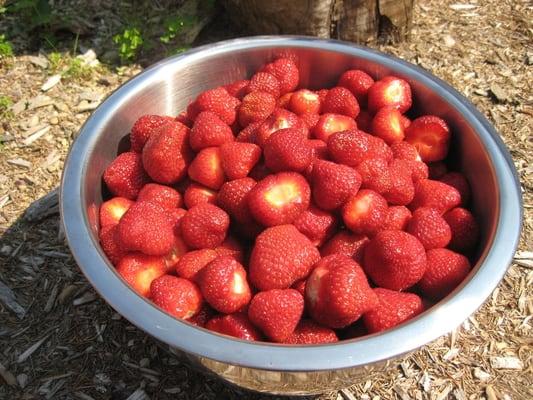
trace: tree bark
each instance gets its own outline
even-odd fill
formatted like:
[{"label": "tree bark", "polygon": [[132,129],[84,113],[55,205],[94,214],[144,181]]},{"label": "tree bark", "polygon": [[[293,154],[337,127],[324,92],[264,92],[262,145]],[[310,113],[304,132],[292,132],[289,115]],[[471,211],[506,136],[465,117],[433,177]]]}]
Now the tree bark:
[{"label": "tree bark", "polygon": [[364,44],[376,42],[395,43],[408,37],[411,25],[412,12],[414,0],[238,0],[223,0],[224,5],[236,23],[255,34],[290,34],[309,35],[324,38],[334,38]]}]

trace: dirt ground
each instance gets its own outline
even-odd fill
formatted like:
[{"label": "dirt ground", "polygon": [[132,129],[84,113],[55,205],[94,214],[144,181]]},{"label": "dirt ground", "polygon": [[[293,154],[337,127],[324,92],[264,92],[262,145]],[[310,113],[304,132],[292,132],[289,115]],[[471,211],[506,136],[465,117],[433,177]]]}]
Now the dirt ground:
[{"label": "dirt ground", "polygon": [[[27,51],[22,45],[13,57],[0,65],[0,95],[9,97],[14,104],[0,119],[0,291],[7,292],[1,283],[10,288],[21,308],[13,310],[0,303],[0,399],[161,399],[272,398],[237,391],[192,370],[179,362],[153,339],[123,319],[98,296],[80,272],[64,243],[57,213],[34,223],[24,216],[29,205],[58,186],[65,156],[79,128],[105,95],[142,69],[136,65],[118,69],[108,66],[96,66],[88,52],[82,63],[90,65],[78,74],[64,73],[67,66],[50,65],[50,51]],[[532,89],[533,75],[533,5],[525,0],[471,0],[460,3],[456,1],[421,0],[417,2],[411,41],[394,47],[384,45],[380,49],[422,66],[463,92],[493,122],[511,152],[523,186],[525,219],[519,252],[504,279],[482,308],[451,334],[437,340],[402,360],[401,366],[366,382],[354,382],[354,386],[341,392],[326,394],[319,399],[516,399],[533,399],[532,347],[533,219],[533,93]],[[82,54],[96,43],[81,39],[77,52]],[[61,81],[53,85],[57,70],[63,71]]]}]

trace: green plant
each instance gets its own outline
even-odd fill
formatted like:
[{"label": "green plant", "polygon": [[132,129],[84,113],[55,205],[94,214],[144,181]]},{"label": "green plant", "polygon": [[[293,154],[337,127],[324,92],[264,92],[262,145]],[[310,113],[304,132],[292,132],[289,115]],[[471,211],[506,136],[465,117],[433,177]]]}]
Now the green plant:
[{"label": "green plant", "polygon": [[8,119],[12,117],[12,112],[11,114],[10,107],[11,107],[13,103],[11,99],[8,97],[4,95],[0,96],[0,119]]},{"label": "green plant", "polygon": [[164,35],[160,37],[160,41],[167,44],[186,29],[196,24],[197,20],[196,16],[184,16],[179,15],[169,18],[165,22],[165,29],[166,31]]},{"label": "green plant", "polygon": [[48,0],[14,0],[6,8],[7,12],[19,15],[24,23],[27,30],[30,31],[35,28],[47,25],[52,21],[52,9]]},{"label": "green plant", "polygon": [[54,73],[58,72],[60,68],[63,61],[63,57],[61,53],[55,51],[48,54],[49,67],[52,73]]},{"label": "green plant", "polygon": [[0,59],[2,58],[9,57],[13,55],[13,50],[12,46],[10,42],[6,40],[5,35],[0,35]]},{"label": "green plant", "polygon": [[125,63],[130,61],[136,56],[137,52],[142,45],[143,41],[140,30],[136,28],[125,29],[121,34],[116,34],[113,38],[114,43],[118,46],[119,55],[122,63]]}]

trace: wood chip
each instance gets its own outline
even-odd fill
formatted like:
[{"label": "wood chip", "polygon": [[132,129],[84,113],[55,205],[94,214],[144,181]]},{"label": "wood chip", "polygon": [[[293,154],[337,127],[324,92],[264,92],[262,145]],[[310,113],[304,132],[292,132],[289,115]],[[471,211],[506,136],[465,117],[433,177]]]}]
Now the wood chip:
[{"label": "wood chip", "polygon": [[73,300],[72,304],[75,306],[78,306],[86,304],[93,301],[97,298],[96,295],[92,292],[85,292],[83,295]]},{"label": "wood chip", "polygon": [[45,218],[59,213],[59,188],[56,188],[44,196],[39,199],[35,201],[28,207],[24,216],[25,219],[30,222],[36,222],[41,220]]},{"label": "wood chip", "polygon": [[52,309],[55,303],[56,297],[57,297],[59,288],[57,282],[50,291],[50,295],[47,300],[46,304],[44,308],[44,312],[49,313]]},{"label": "wood chip", "polygon": [[47,125],[34,133],[30,136],[23,140],[23,144],[27,146],[31,145],[34,142],[43,136],[48,133],[48,132],[51,128],[51,126]]},{"label": "wood chip", "polygon": [[439,392],[440,393],[436,396],[435,400],[443,400],[447,399],[449,394],[452,390],[453,386],[448,384],[443,390]]},{"label": "wood chip", "polygon": [[60,304],[64,304],[74,293],[77,289],[78,287],[75,285],[66,285],[62,290],[58,297],[58,300]]},{"label": "wood chip", "polygon": [[444,41],[445,46],[449,47],[453,47],[456,43],[455,39],[451,36],[449,35],[445,35],[443,39]]},{"label": "wood chip", "polygon": [[17,359],[17,363],[22,363],[28,359],[46,340],[50,337],[51,333],[49,333],[31,346],[21,354],[19,356]]},{"label": "wood chip", "polygon": [[456,357],[460,351],[459,348],[451,348],[443,355],[442,359],[446,361],[449,361]]},{"label": "wood chip", "polygon": [[491,385],[487,385],[486,389],[485,387],[485,392],[487,396],[487,400],[498,400],[498,397],[495,391],[495,390]]},{"label": "wood chip", "polygon": [[150,400],[150,398],[143,389],[138,389],[130,395],[126,400]]},{"label": "wood chip", "polygon": [[23,389],[25,388],[28,382],[29,378],[27,374],[23,373],[22,373],[18,375],[17,375],[16,379],[18,383],[19,386]]},{"label": "wood chip", "polygon": [[496,84],[492,84],[490,88],[490,92],[498,102],[503,103],[504,103],[510,100],[508,93],[502,88],[498,85]]},{"label": "wood chip", "polygon": [[16,300],[14,292],[4,283],[0,280],[0,301],[8,307],[11,311],[15,313],[19,319],[23,319],[26,313],[26,311]]},{"label": "wood chip", "polygon": [[13,386],[17,385],[17,381],[12,373],[8,370],[0,363],[0,375],[8,385]]},{"label": "wood chip", "polygon": [[25,168],[31,168],[32,164],[30,161],[25,160],[21,158],[17,158],[15,159],[6,160],[9,164]]},{"label": "wood chip", "polygon": [[457,4],[452,4],[448,7],[456,11],[466,10],[470,10],[475,8],[478,6],[470,4],[465,4],[455,3]]},{"label": "wood chip", "polygon": [[488,381],[491,377],[491,375],[480,368],[479,367],[475,367],[477,368],[474,368],[473,373],[474,377],[483,382],[484,382]]},{"label": "wood chip", "polygon": [[491,357],[490,360],[491,366],[495,369],[512,369],[519,370],[523,369],[523,364],[521,360],[516,357],[508,356],[506,357]]},{"label": "wood chip", "polygon": [[43,69],[45,69],[49,66],[49,62],[45,56],[40,55],[38,56],[28,56],[28,61],[33,64]]},{"label": "wood chip", "polygon": [[54,103],[53,99],[48,96],[43,95],[39,95],[34,98],[30,100],[28,106],[28,110],[32,110],[51,105]]},{"label": "wood chip", "polygon": [[58,84],[61,80],[61,76],[60,74],[56,74],[47,79],[47,80],[41,87],[41,91],[45,92],[51,89]]},{"label": "wood chip", "polygon": [[27,109],[28,103],[27,98],[26,100],[25,98],[20,100],[11,106],[10,110],[15,116]]},{"label": "wood chip", "polygon": [[94,398],[82,392],[81,392],[78,391],[73,393],[74,397],[80,400],[95,400]]},{"label": "wood chip", "polygon": [[346,400],[357,400],[357,399],[352,392],[347,389],[341,389],[339,392],[343,399]]},{"label": "wood chip", "polygon": [[401,385],[397,384],[393,386],[393,389],[398,395],[401,399],[402,400],[409,400],[413,399],[411,397],[405,390]]}]

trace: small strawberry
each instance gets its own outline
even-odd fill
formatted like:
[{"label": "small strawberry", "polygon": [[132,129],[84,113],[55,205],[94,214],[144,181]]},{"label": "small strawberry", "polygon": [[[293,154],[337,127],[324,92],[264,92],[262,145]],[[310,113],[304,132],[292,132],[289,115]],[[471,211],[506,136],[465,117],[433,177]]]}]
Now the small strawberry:
[{"label": "small strawberry", "polygon": [[200,112],[207,111],[211,111],[218,115],[218,117],[228,125],[232,125],[235,120],[240,103],[239,99],[232,96],[222,87],[217,87],[217,88],[205,91],[200,94],[192,105],[188,107],[188,112],[191,118],[195,119]]},{"label": "small strawberry", "polygon": [[225,123],[213,112],[210,111],[200,112],[196,118],[193,126],[190,132],[189,139],[190,147],[195,151],[199,151],[204,148],[220,146],[222,144],[234,141],[233,133],[229,125]]},{"label": "small strawberry", "polygon": [[350,258],[339,254],[333,254],[322,259],[316,265],[307,281],[305,297],[309,312],[315,321],[332,328],[342,328],[351,324],[356,321],[366,312],[372,309],[376,303],[376,297],[369,285],[365,274],[360,265]]},{"label": "small strawberry", "polygon": [[358,102],[352,93],[347,89],[343,87],[335,87],[331,89],[330,88],[327,94],[322,105],[322,113],[331,113],[345,115],[352,118],[356,118],[360,110]]},{"label": "small strawberry", "polygon": [[197,286],[189,280],[169,275],[165,275],[153,280],[150,287],[151,298],[154,303],[168,313],[177,318],[188,320],[193,317],[200,311],[202,304],[202,296]]},{"label": "small strawberry", "polygon": [[427,115],[415,119],[405,131],[405,140],[415,146],[423,162],[431,162],[443,160],[448,155],[449,144],[451,135],[448,126],[445,121],[440,118],[433,115]]},{"label": "small strawberry", "polygon": [[[352,130],[333,133],[328,139],[327,143],[329,153],[335,162],[353,167],[357,167],[363,160],[370,158],[378,158],[379,152],[378,145],[379,141],[375,137],[358,130]],[[388,158],[384,154],[382,158]]]},{"label": "small strawberry", "polygon": [[321,115],[318,121],[312,130],[313,136],[317,139],[319,139],[327,143],[329,137],[333,134],[337,132],[354,130],[357,129],[357,125],[354,119],[345,115],[335,114],[328,113]]},{"label": "small strawberry", "polygon": [[190,251],[185,254],[180,258],[175,267],[176,272],[179,277],[193,281],[195,281],[198,273],[201,270],[208,264],[220,255],[214,250],[212,249],[202,249]]},{"label": "small strawberry", "polygon": [[401,113],[405,113],[412,105],[412,97],[410,85],[405,80],[392,76],[386,76],[373,84],[368,91],[368,108],[371,113],[376,113],[381,107],[391,106],[397,108]]},{"label": "small strawberry", "polygon": [[214,317],[208,321],[205,327],[212,331],[244,340],[253,341],[258,341],[262,340],[262,336],[258,330],[253,325],[248,318],[246,314],[242,313],[233,313],[235,314],[223,315],[219,315]]},{"label": "small strawberry", "polygon": [[208,203],[204,203],[195,206],[188,210],[188,211],[182,219],[180,224],[182,236],[186,243],[192,248],[198,249],[207,248],[213,248],[220,245],[224,240],[226,236],[230,221],[227,213],[219,207]]},{"label": "small strawberry", "polygon": [[168,122],[151,135],[143,148],[142,159],[143,165],[147,173],[154,181],[164,184],[172,184],[177,182],[183,178],[186,174],[188,165],[192,158],[192,153],[189,147],[188,141],[190,129],[178,122]]},{"label": "small strawberry", "polygon": [[292,97],[293,92],[289,92],[284,94],[277,99],[277,104],[276,106],[277,108],[288,109],[291,97]]},{"label": "small strawberry", "polygon": [[296,327],[293,333],[283,341],[283,343],[290,344],[311,344],[334,343],[339,340],[335,332],[331,329],[317,324],[310,320],[301,320],[299,324]]},{"label": "small strawberry", "polygon": [[298,129],[291,128],[275,131],[265,142],[264,147],[264,156],[265,164],[271,171],[276,172],[287,171],[302,172],[308,167],[312,160],[312,155],[311,148],[307,145],[307,140]]},{"label": "small strawberry", "polygon": [[428,207],[436,209],[442,214],[453,208],[459,206],[461,202],[461,195],[455,188],[442,182],[428,179],[418,180],[414,185],[415,189],[415,195],[409,206],[410,210],[415,210],[420,207]]},{"label": "small strawberry", "polygon": [[217,205],[228,213],[237,223],[249,225],[254,223],[248,204],[248,195],[256,184],[255,180],[247,177],[227,182],[222,186],[217,196]]},{"label": "small strawberry", "polygon": [[405,141],[402,141],[391,144],[391,149],[393,153],[394,158],[403,160],[422,161],[415,146]]},{"label": "small strawberry", "polygon": [[294,221],[294,226],[302,233],[309,238],[313,244],[318,247],[331,237],[337,226],[337,220],[335,216],[312,205],[305,211]]},{"label": "small strawberry", "polygon": [[412,217],[412,215],[408,208],[404,206],[390,206],[388,209],[387,216],[385,222],[383,226],[383,230],[406,230],[408,224]]},{"label": "small strawberry", "polygon": [[229,95],[235,97],[240,100],[248,93],[246,90],[250,82],[249,80],[239,80],[224,86]]},{"label": "small strawberry", "polygon": [[332,210],[336,209],[346,202],[347,199],[358,191],[361,184],[361,178],[355,169],[347,166],[324,160],[316,160],[313,164],[313,168],[311,174],[311,180],[313,191],[313,198],[316,204],[321,208],[325,210]]},{"label": "small strawberry", "polygon": [[389,145],[402,142],[404,138],[404,128],[402,122],[402,115],[398,109],[394,107],[388,106],[389,107],[384,107],[378,110],[373,119],[371,125],[372,133],[376,136],[384,140]]},{"label": "small strawberry", "polygon": [[342,217],[344,222],[348,229],[357,234],[363,234],[371,237],[375,235],[382,227],[388,212],[388,208],[386,200],[376,192],[367,189],[363,189],[351,196],[342,208]]},{"label": "small strawberry", "polygon": [[447,246],[451,239],[451,232],[450,227],[438,211],[432,208],[420,207],[413,212],[412,217],[408,224],[406,231],[417,238],[423,245],[426,250],[437,248],[442,248]]},{"label": "small strawberry", "polygon": [[372,128],[372,116],[365,110],[361,110],[357,117],[356,117],[355,121],[357,125],[357,129],[361,130],[365,132],[371,132]]},{"label": "small strawberry", "polygon": [[251,77],[247,88],[245,89],[247,93],[256,92],[265,92],[270,94],[277,98],[280,96],[280,84],[277,78],[273,75],[269,73],[265,72],[258,72]]},{"label": "small strawberry", "polygon": [[123,197],[114,197],[107,201],[103,202],[100,207],[99,214],[100,228],[111,226],[118,224],[122,216],[126,213],[129,208],[134,203],[133,201]]},{"label": "small strawberry", "polygon": [[375,333],[390,329],[408,320],[413,318],[425,310],[421,298],[415,294],[411,293],[404,293],[382,288],[375,288],[373,292],[377,295],[378,301],[378,305],[370,311],[364,314],[363,319],[365,325],[369,333]]},{"label": "small strawberry", "polygon": [[304,113],[299,116],[300,120],[306,125],[306,127],[310,130],[314,129],[320,119],[321,116],[318,114],[308,113]]},{"label": "small strawberry", "polygon": [[144,169],[141,156],[137,153],[131,152],[126,152],[117,156],[105,170],[103,174],[103,179],[107,187],[113,195],[126,198],[132,200],[136,199],[139,192],[145,184],[149,182],[149,178]]},{"label": "small strawberry", "polygon": [[102,249],[106,255],[113,265],[118,265],[121,259],[127,254],[127,250],[123,247],[118,238],[117,232],[118,226],[115,224],[102,227],[100,231],[99,236],[100,242]]},{"label": "small strawberry", "polygon": [[288,58],[279,58],[273,62],[268,64],[263,67],[262,71],[269,73],[275,76],[278,80],[280,84],[280,93],[284,94],[295,90],[298,85],[299,81],[299,72],[295,62]]},{"label": "small strawberry", "polygon": [[253,297],[248,310],[248,316],[251,322],[260,329],[271,340],[277,342],[282,342],[293,333],[303,313],[304,303],[303,297],[295,289],[286,289],[282,290],[276,289],[260,292]]},{"label": "small strawberry", "polygon": [[461,206],[466,207],[469,202],[471,194],[470,186],[465,176],[458,172],[448,172],[438,180],[446,184],[455,188],[460,193],[461,199]]},{"label": "small strawberry", "polygon": [[276,99],[272,94],[264,92],[253,92],[246,95],[243,99],[238,112],[238,119],[241,126],[245,127],[252,123],[265,120],[274,110],[276,106]]},{"label": "small strawberry", "polygon": [[307,89],[300,89],[292,94],[288,106],[289,110],[299,115],[306,114],[319,114],[321,106],[320,101],[318,94]]},{"label": "small strawberry", "polygon": [[173,245],[174,239],[173,225],[167,215],[166,211],[158,205],[148,202],[137,202],[131,206],[121,219],[119,223],[117,232],[119,240],[125,248],[131,251],[139,251],[148,255],[165,255],[171,251]]},{"label": "small strawberry", "polygon": [[369,241],[369,240],[366,236],[355,234],[349,231],[344,230],[340,230],[328,241],[320,249],[321,256],[324,257],[335,254],[340,254],[351,258],[358,263],[361,264],[363,260],[363,256],[365,248]]},{"label": "small strawberry", "polygon": [[232,142],[220,146],[220,155],[222,168],[229,181],[246,177],[257,163],[261,156],[261,148],[253,143]]},{"label": "small strawberry", "polygon": [[173,245],[170,252],[164,257],[165,260],[167,273],[173,272],[177,264],[183,255],[184,255],[189,251],[188,247],[181,236],[179,232],[179,227],[174,226],[174,240]]},{"label": "small strawberry", "polygon": [[152,115],[144,115],[137,119],[132,128],[130,134],[131,150],[140,154],[146,142],[151,135],[155,131],[167,122],[173,120],[173,118],[168,116]]},{"label": "small strawberry", "polygon": [[201,150],[192,161],[188,169],[189,178],[209,188],[216,190],[221,187],[225,180],[225,175],[222,167],[220,149],[219,147],[209,147]]},{"label": "small strawberry", "polygon": [[265,226],[272,226],[292,223],[301,213],[307,209],[310,203],[311,194],[309,185],[303,176],[294,172],[281,172],[281,173],[270,175],[257,183],[248,195],[248,203],[251,213],[255,220]]},{"label": "small strawberry", "polygon": [[413,236],[405,232],[396,230],[386,230],[378,233],[370,242],[366,247],[364,257],[364,270],[376,285],[388,289],[401,291],[410,287],[417,283],[422,277],[426,269],[426,255],[424,247],[420,241]]},{"label": "small strawberry", "polygon": [[327,149],[327,145],[324,141],[316,139],[310,139],[307,143],[311,149],[313,160],[319,159],[324,160],[328,160],[329,158],[328,150]]},{"label": "small strawberry", "polygon": [[364,189],[370,189],[382,195],[391,189],[393,178],[387,161],[382,158],[369,158],[362,161],[356,168],[362,179],[361,187]]},{"label": "small strawberry", "polygon": [[263,122],[264,121],[259,121],[251,123],[249,125],[240,131],[237,135],[235,139],[236,142],[240,142],[255,143],[256,137],[256,132],[258,128]]},{"label": "small strawberry", "polygon": [[221,245],[217,246],[214,250],[216,251],[219,256],[230,256],[234,258],[239,262],[242,263],[244,258],[244,250],[240,242],[233,237],[232,236],[228,236]]},{"label": "small strawberry", "polygon": [[181,207],[183,203],[181,194],[173,188],[167,186],[154,183],[149,183],[144,186],[139,193],[137,200],[138,202],[145,201],[151,202],[160,206],[165,209],[173,209]]},{"label": "small strawberry", "polygon": [[267,118],[260,124],[255,133],[255,143],[262,147],[263,147],[270,135],[282,129],[295,128],[302,130],[302,137],[307,137],[307,130],[302,128],[302,122],[296,114],[286,110],[278,108]]},{"label": "small strawberry", "polygon": [[439,300],[446,296],[462,282],[470,272],[471,267],[468,259],[464,256],[447,249],[440,248],[427,251],[427,267],[426,271],[418,285],[424,295],[435,300]]},{"label": "small strawberry", "polygon": [[215,259],[201,269],[197,276],[197,280],[202,293],[205,299],[210,305],[214,309],[222,313],[230,314],[239,311],[250,302],[251,297],[251,293],[246,276],[246,272],[243,266],[231,256],[222,256]]},{"label": "small strawberry", "polygon": [[443,161],[438,161],[436,162],[432,162],[428,163],[429,174],[429,178],[434,180],[438,180],[448,172],[448,169],[446,165]]},{"label": "small strawberry", "polygon": [[213,310],[209,305],[204,302],[201,307],[198,313],[194,316],[188,319],[187,322],[194,325],[204,328],[209,320],[215,316],[217,312]]},{"label": "small strawberry", "polygon": [[357,99],[360,104],[366,104],[368,92],[371,86],[375,83],[373,78],[369,75],[363,71],[359,70],[348,70],[342,74],[339,80],[337,85],[346,88],[352,92],[352,93]]},{"label": "small strawberry", "polygon": [[415,193],[415,188],[413,182],[411,169],[408,161],[395,159],[389,165],[389,171],[391,178],[391,186],[382,196],[392,205],[407,205],[413,200]]},{"label": "small strawberry", "polygon": [[308,238],[297,230],[293,225],[281,225],[265,229],[257,238],[250,257],[249,268],[249,277],[252,284],[260,290],[281,289],[289,288],[293,283],[308,276],[313,264],[319,260],[320,256],[318,251]]},{"label": "small strawberry", "polygon": [[445,221],[447,222],[451,230],[451,240],[449,244],[450,248],[457,251],[466,251],[475,248],[479,235],[479,226],[471,212],[463,208],[457,207],[447,212],[444,216]]},{"label": "small strawberry", "polygon": [[429,175],[429,170],[427,164],[421,161],[407,160],[400,160],[406,163],[411,172],[411,178],[413,182],[415,182],[422,179],[428,179]]},{"label": "small strawberry", "polygon": [[144,297],[150,297],[150,286],[153,280],[163,276],[166,272],[166,267],[164,259],[160,257],[146,255],[139,253],[127,253],[120,261],[116,269],[118,274],[140,295]]},{"label": "small strawberry", "polygon": [[201,185],[193,182],[189,185],[185,191],[184,196],[184,200],[185,206],[189,209],[197,205],[206,203],[215,204],[216,202],[217,192],[211,189]]}]

